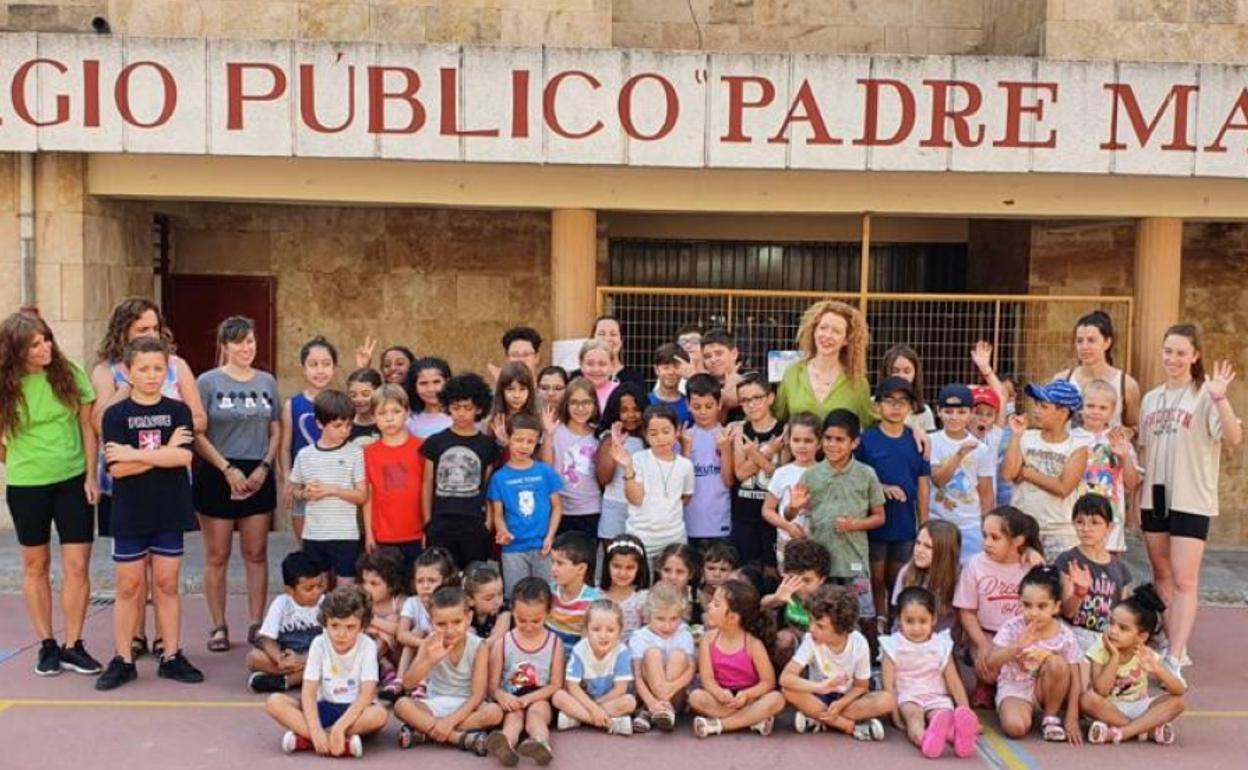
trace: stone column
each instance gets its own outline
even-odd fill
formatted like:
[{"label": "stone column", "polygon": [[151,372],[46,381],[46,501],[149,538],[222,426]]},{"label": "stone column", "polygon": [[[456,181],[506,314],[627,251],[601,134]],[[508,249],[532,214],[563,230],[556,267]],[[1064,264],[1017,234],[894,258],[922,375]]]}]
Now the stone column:
[{"label": "stone column", "polygon": [[555,339],[588,337],[596,312],[597,219],[595,210],[573,209],[560,209],[551,211],[551,264],[553,329]]},{"label": "stone column", "polygon": [[1180,278],[1183,230],[1183,220],[1175,218],[1144,218],[1137,221],[1136,232],[1134,273],[1135,289],[1133,348],[1136,374],[1141,390],[1145,392],[1164,380],[1159,354],[1159,349],[1165,329],[1179,320],[1181,304]]}]

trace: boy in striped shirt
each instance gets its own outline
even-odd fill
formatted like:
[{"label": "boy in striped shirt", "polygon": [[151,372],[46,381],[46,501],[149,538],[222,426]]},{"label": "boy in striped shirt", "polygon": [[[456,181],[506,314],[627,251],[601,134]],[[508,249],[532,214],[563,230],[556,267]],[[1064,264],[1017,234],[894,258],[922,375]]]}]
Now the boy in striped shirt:
[{"label": "boy in striped shirt", "polygon": [[585,630],[586,616],[590,604],[604,595],[598,589],[586,583],[586,578],[592,572],[595,543],[583,534],[576,532],[566,532],[555,539],[551,550],[552,602],[546,624],[564,643],[566,650],[581,640]]},{"label": "boy in striped shirt", "polygon": [[306,501],[304,531],[302,541],[303,551],[332,576],[327,586],[354,582],[355,563],[359,555],[360,534],[356,509],[365,503],[368,498],[363,450],[349,441],[355,410],[348,394],[338,390],[324,390],[314,400],[315,419],[322,432],[319,440],[302,448],[295,459],[289,479],[296,499]]}]

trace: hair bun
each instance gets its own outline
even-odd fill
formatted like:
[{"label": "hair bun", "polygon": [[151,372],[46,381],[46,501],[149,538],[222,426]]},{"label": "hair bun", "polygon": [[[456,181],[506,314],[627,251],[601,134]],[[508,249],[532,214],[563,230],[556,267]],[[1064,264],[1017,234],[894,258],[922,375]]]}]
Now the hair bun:
[{"label": "hair bun", "polygon": [[1160,616],[1166,609],[1166,605],[1162,599],[1154,584],[1150,583],[1145,583],[1138,586],[1133,590],[1132,597],[1139,605],[1147,608],[1155,612]]}]

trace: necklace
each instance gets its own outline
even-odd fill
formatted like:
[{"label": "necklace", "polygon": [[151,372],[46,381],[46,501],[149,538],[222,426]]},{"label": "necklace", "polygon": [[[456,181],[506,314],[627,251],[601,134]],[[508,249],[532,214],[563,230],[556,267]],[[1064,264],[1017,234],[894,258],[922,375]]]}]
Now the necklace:
[{"label": "necklace", "polygon": [[[670,496],[669,482],[674,473],[676,462],[675,457],[669,462],[659,459],[656,454],[655,458],[658,463],[658,468],[660,477],[664,490],[665,496]],[[663,467],[666,464],[670,466],[665,474]]]}]

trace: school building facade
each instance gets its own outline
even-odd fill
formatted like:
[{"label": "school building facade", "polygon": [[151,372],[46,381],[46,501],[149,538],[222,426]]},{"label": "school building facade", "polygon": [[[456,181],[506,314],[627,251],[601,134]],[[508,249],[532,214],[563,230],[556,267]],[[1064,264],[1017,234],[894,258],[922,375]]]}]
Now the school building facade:
[{"label": "school building facade", "polygon": [[[455,369],[479,369],[500,358],[499,336],[511,324],[533,324],[549,341],[581,339],[601,310],[622,317],[628,362],[645,366],[655,343],[686,323],[726,323],[736,331],[749,366],[763,367],[767,350],[789,347],[798,315],[813,297],[832,295],[860,304],[872,325],[873,354],[898,341],[914,345],[927,363],[930,380],[970,377],[969,347],[979,337],[997,343],[999,368],[1035,380],[1073,364],[1073,320],[1093,307],[1108,309],[1120,330],[1116,357],[1148,388],[1158,383],[1161,330],[1181,318],[1203,325],[1207,355],[1248,367],[1248,102],[1248,3],[1224,0],[482,0],[47,0],[0,3],[0,305],[38,304],[69,354],[89,365],[114,303],[135,294],[159,300],[196,370],[211,366],[211,329],[222,316],[238,312],[260,320],[261,361],[289,392],[298,385],[296,349],[318,332],[339,343],[345,361],[365,334],[447,358]],[[1248,478],[1243,450],[1225,454],[1214,543],[1248,544]],[[1248,388],[1234,386],[1238,413],[1248,413]]]}]

